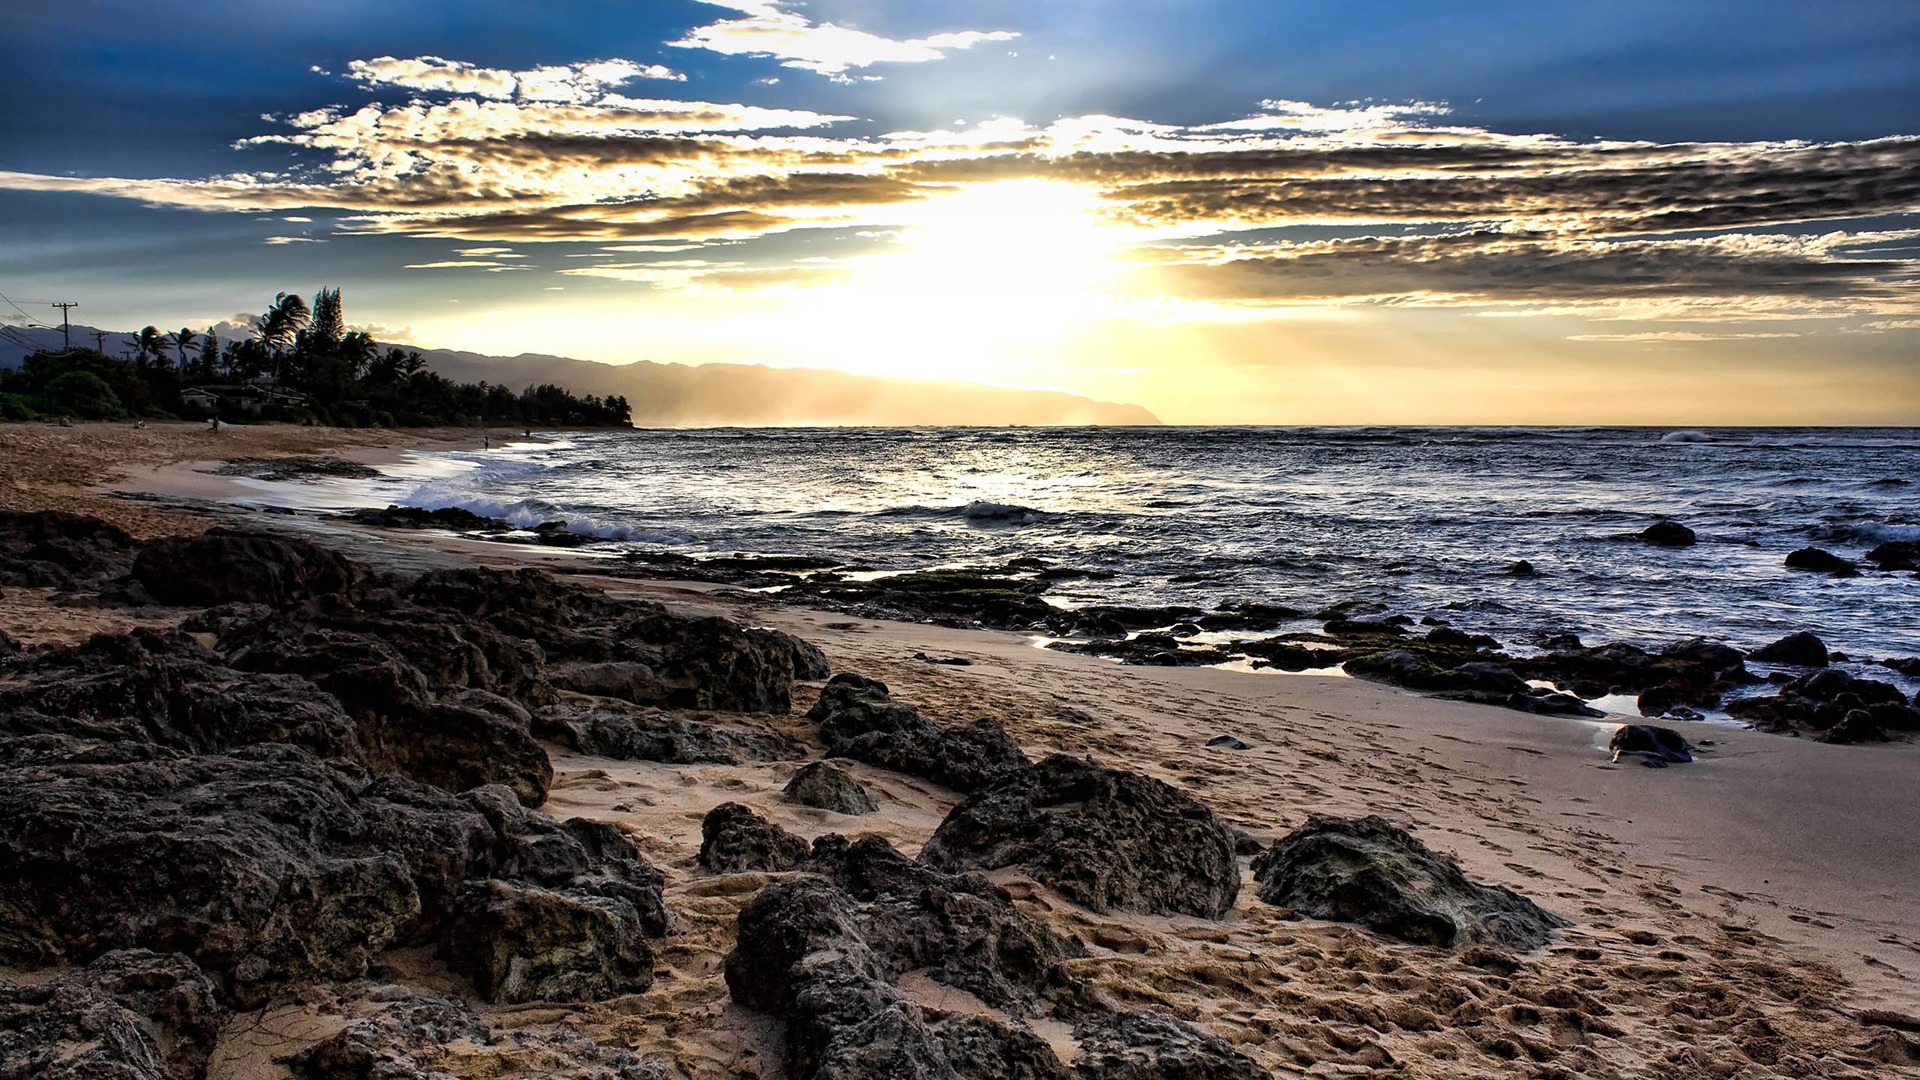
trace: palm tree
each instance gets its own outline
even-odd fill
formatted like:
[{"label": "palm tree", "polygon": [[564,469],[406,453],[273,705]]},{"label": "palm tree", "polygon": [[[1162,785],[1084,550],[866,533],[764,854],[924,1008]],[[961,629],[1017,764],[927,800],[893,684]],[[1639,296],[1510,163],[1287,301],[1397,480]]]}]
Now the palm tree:
[{"label": "palm tree", "polygon": [[299,295],[281,291],[262,317],[257,332],[262,343],[275,353],[283,351],[289,346],[298,330],[305,326],[310,316],[306,303]]},{"label": "palm tree", "polygon": [[189,328],[183,328],[178,331],[166,336],[167,340],[176,349],[179,358],[178,365],[184,371],[188,366],[188,352],[199,336]]},{"label": "palm tree", "polygon": [[409,350],[400,366],[400,371],[406,379],[411,380],[427,369],[427,363],[418,351]]},{"label": "palm tree", "polygon": [[136,353],[136,361],[143,369],[151,358],[165,357],[166,338],[155,326],[149,325],[140,330],[133,340]]}]

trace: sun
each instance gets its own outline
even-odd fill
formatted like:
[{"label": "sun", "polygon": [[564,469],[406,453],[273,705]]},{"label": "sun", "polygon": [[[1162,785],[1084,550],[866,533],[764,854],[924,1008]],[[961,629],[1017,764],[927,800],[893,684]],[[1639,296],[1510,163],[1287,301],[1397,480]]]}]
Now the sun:
[{"label": "sun", "polygon": [[794,330],[819,336],[816,346],[830,350],[835,366],[860,373],[992,381],[1012,377],[1082,326],[1112,310],[1109,286],[1121,268],[1115,257],[1126,240],[1121,230],[1100,220],[1097,196],[1086,188],[1053,181],[1019,180],[972,185],[911,208],[894,251],[864,260],[850,277],[797,301]]}]

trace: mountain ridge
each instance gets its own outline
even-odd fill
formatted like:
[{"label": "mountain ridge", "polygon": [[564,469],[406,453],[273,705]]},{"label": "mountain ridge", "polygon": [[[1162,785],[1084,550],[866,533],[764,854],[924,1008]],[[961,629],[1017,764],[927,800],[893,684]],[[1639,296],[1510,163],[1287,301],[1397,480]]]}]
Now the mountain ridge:
[{"label": "mountain ridge", "polygon": [[[514,387],[551,382],[577,394],[626,396],[635,426],[843,426],[1160,425],[1158,418],[1142,406],[1101,401],[1061,391],[1017,389],[949,379],[918,379],[853,374],[832,369],[722,363],[691,365],[640,360],[627,364],[610,364],[542,353],[525,353],[509,357],[452,349],[418,349],[432,371],[460,382],[484,381]],[[0,339],[0,367],[14,367],[30,350],[11,339],[17,337],[51,350],[61,347],[58,329],[10,327],[9,339]],[[91,342],[95,328],[74,326],[71,333],[76,344]],[[129,337],[125,332],[109,332],[108,339]]]}]

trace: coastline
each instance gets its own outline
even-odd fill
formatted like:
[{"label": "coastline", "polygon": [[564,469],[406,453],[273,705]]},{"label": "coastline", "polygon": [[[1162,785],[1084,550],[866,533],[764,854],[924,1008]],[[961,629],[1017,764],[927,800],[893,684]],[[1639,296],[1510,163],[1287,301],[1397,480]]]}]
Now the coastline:
[{"label": "coastline", "polygon": [[[577,553],[228,510],[220,517],[344,541],[353,556],[401,569],[437,562],[546,569],[610,593],[730,613],[818,644],[836,671],[857,671],[887,681],[896,697],[949,724],[992,714],[1031,756],[1058,751],[1145,773],[1180,788],[1265,845],[1317,814],[1382,814],[1458,860],[1472,879],[1508,886],[1577,924],[1532,963],[1608,1003],[1615,1037],[1602,1056],[1621,1075],[1655,1075],[1684,1061],[1661,1057],[1660,1041],[1687,1045],[1695,1033],[1671,1026],[1695,993],[1750,993],[1772,978],[1814,987],[1836,975],[1847,983],[1813,1012],[1920,1014],[1920,867],[1907,829],[1920,817],[1920,745],[1835,746],[1718,726],[1698,733],[1715,744],[1692,766],[1660,770],[1610,763],[1603,749],[1611,722],[1536,715],[1432,698],[1361,680],[1188,668],[1143,668],[1034,648],[1023,634],[882,621],[713,594],[715,586],[607,577]],[[653,838],[649,857],[669,870],[668,907],[691,914],[678,977],[646,995],[641,1015],[678,1018],[687,1055],[710,1056],[769,1037],[736,1014],[689,1020],[713,1008],[714,955],[740,902],[691,869],[703,814],[721,801],[742,801],[803,838],[852,829],[880,832],[910,857],[955,801],[953,794],[862,767],[855,774],[888,796],[888,814],[858,821],[780,803],[787,765],[671,766],[558,753],[547,812],[624,823]],[[1016,895],[1092,940],[1111,962],[1091,977],[1104,989],[1164,1005],[1241,1045],[1266,1047],[1273,1068],[1277,1014],[1348,1007],[1369,995],[1324,965],[1301,962],[1307,948],[1354,965],[1392,950],[1346,926],[1280,917],[1246,888],[1224,922],[1091,914],[1027,884]],[[104,452],[66,465],[105,473],[82,485],[74,472],[23,469],[0,495],[0,509],[116,507],[138,535],[198,531],[209,519],[168,504],[219,503],[246,489],[233,479],[196,471],[204,443],[175,432],[162,444],[62,428]],[[303,432],[299,429],[246,429],[214,457],[325,452],[379,467],[414,449],[462,449],[482,432]],[[1420,1075],[1488,1075],[1486,1063],[1419,1057],[1462,1044],[1413,1024],[1367,1036]],[[1264,974],[1212,985],[1195,970],[1229,955],[1260,958]],[[1391,961],[1406,977],[1445,981],[1453,963],[1418,951]],[[1769,997],[1744,1004],[1776,1026],[1810,1023]],[[1487,1021],[1524,1047],[1533,1023],[1512,1015]],[[13,464],[24,452],[11,427],[0,428],[0,459]],[[1219,734],[1245,741],[1244,751],[1207,747]],[[966,666],[921,663],[915,653],[969,660]],[[108,488],[155,497],[152,504],[103,495]],[[253,1076],[235,1060],[214,1075]],[[1286,1008],[1266,996],[1286,986]]]}]

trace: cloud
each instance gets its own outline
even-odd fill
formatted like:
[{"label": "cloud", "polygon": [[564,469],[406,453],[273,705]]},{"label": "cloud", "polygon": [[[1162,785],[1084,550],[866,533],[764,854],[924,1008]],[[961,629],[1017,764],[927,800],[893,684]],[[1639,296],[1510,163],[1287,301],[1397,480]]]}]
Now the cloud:
[{"label": "cloud", "polygon": [[983,42],[1012,40],[1020,35],[1009,31],[960,31],[909,39],[894,39],[830,23],[816,23],[773,2],[757,0],[701,0],[707,4],[742,13],[742,17],[724,19],[689,30],[684,38],[667,43],[673,47],[706,50],[727,55],[776,58],[786,67],[810,71],[849,82],[848,71],[881,63],[923,63],[942,59],[950,51],[968,49]]},{"label": "cloud", "polygon": [[[1130,266],[1119,287],[1137,301],[1243,312],[1302,305],[1452,305],[1487,315],[1574,314],[1597,318],[1754,319],[1854,316],[1899,320],[1920,310],[1912,215],[1920,212],[1920,136],[1848,142],[1661,143],[1593,140],[1464,126],[1440,103],[1266,101],[1248,116],[1189,126],[1102,115],[1065,117],[1040,127],[1007,117],[950,130],[859,132],[843,114],[687,99],[630,97],[607,90],[631,68],[623,60],[552,68],[552,86],[592,87],[592,100],[539,100],[541,81],[432,57],[405,63],[383,58],[355,71],[436,88],[443,98],[307,110],[241,145],[291,147],[304,163],[287,171],[173,179],[83,178],[0,171],[0,188],[80,193],[209,211],[330,211],[334,237],[383,232],[461,243],[462,267],[498,269],[528,243],[647,246],[651,253],[700,250],[829,228],[874,238],[913,227],[953,194],[1014,179],[1070,185],[1086,195]],[[750,280],[723,276],[793,271],[800,257],[761,247],[755,267],[675,272],[677,285]],[[658,264],[596,256],[587,276],[665,282]],[[732,3],[745,18],[794,20],[777,3]]]},{"label": "cloud", "polygon": [[350,62],[346,78],[373,86],[393,86],[424,92],[436,92],[500,100],[584,104],[601,98],[610,88],[636,78],[684,81],[686,76],[660,65],[643,65],[617,58],[579,64],[547,66],[519,71],[481,67],[468,63],[429,55],[406,59],[387,56]]},{"label": "cloud", "polygon": [[415,270],[430,269],[476,269],[492,272],[521,271],[531,269],[526,266],[470,258],[466,259],[447,260],[403,265],[403,269]]},{"label": "cloud", "polygon": [[1721,341],[1798,338],[1804,335],[1793,332],[1743,332],[1713,333],[1689,331],[1653,331],[1645,332],[1609,334],[1605,333],[1568,335],[1568,340],[1586,342],[1665,344],[1684,344]]},{"label": "cloud", "polygon": [[1833,233],[1807,237],[1741,234],[1702,238],[1607,240],[1487,232],[1415,237],[1366,237],[1233,248],[1186,247],[1164,250],[1142,277],[1148,288],[1220,302],[1251,304],[1383,304],[1401,306],[1504,306],[1512,311],[1610,318],[1683,318],[1702,313],[1731,318],[1807,317],[1920,307],[1909,281],[1917,266],[1911,261],[1849,257],[1847,248],[1888,238],[1890,234]]},{"label": "cloud", "polygon": [[278,235],[266,237],[262,242],[268,245],[284,245],[314,243],[325,243],[323,239],[307,237]]}]

